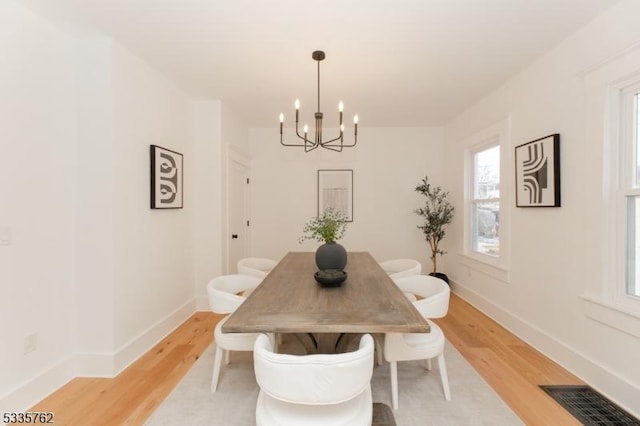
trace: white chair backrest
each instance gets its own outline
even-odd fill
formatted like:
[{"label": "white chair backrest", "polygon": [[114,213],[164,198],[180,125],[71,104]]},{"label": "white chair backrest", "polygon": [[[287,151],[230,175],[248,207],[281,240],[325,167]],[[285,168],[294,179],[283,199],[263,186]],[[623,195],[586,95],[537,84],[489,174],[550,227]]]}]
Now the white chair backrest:
[{"label": "white chair backrest", "polygon": [[412,303],[425,318],[440,318],[445,316],[448,311],[450,295],[450,288],[446,282],[438,278],[427,275],[418,275],[414,276],[401,278],[393,280],[403,292],[410,292],[423,298]]},{"label": "white chair backrest", "polygon": [[213,312],[222,314],[234,312],[246,298],[237,294],[243,291],[255,289],[262,281],[261,279],[256,277],[236,274],[231,275],[223,275],[215,278],[210,281],[207,286],[210,308]]},{"label": "white chair backrest", "polygon": [[238,274],[248,275],[253,276],[260,278],[264,278],[277,264],[275,260],[264,258],[251,257],[247,258],[243,258],[237,262],[237,268]]},{"label": "white chair backrest", "polygon": [[256,378],[261,390],[273,398],[292,403],[315,405],[335,404],[352,399],[369,388],[373,370],[374,341],[370,335],[366,334],[361,338],[359,349],[352,352],[333,354],[294,355],[273,353],[273,341],[262,333],[256,340],[254,348],[254,367]]},{"label": "white chair backrest", "polygon": [[422,270],[421,264],[417,260],[411,259],[397,259],[393,260],[388,260],[380,263],[381,268],[394,279],[408,276],[417,275],[421,274]]}]

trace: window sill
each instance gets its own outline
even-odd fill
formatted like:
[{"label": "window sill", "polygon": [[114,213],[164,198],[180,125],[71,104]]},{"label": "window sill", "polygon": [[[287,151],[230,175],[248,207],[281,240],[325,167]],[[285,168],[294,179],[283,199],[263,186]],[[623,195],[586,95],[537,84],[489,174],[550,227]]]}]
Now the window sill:
[{"label": "window sill", "polygon": [[[640,310],[634,311],[614,302],[606,302],[590,295],[583,295],[582,298],[584,302],[585,315],[590,318],[605,325],[609,326],[630,335],[640,338]],[[640,301],[638,305],[640,308]]]},{"label": "window sill", "polygon": [[510,272],[508,268],[495,262],[491,262],[492,259],[465,253],[459,253],[460,259],[460,263],[471,270],[484,274],[504,283],[510,283]]}]

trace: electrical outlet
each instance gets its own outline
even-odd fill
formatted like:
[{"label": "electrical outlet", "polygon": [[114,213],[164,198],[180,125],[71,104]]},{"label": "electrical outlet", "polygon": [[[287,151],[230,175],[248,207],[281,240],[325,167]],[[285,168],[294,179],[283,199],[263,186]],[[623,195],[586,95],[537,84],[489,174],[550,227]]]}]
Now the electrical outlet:
[{"label": "electrical outlet", "polygon": [[33,333],[25,337],[24,342],[24,353],[25,355],[29,353],[34,352],[37,348],[37,333]]}]

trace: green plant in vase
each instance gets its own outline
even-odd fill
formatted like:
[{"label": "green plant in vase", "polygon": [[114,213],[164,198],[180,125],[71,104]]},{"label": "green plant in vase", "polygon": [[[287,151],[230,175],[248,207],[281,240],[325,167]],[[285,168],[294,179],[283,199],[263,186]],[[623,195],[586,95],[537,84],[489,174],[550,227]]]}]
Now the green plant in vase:
[{"label": "green plant in vase", "polygon": [[346,265],[347,259],[346,251],[343,246],[336,242],[344,236],[348,224],[346,215],[342,211],[331,208],[326,208],[321,215],[313,218],[306,223],[303,228],[303,234],[298,240],[299,244],[309,239],[324,243],[316,251],[316,264],[320,270],[343,270]]},{"label": "green plant in vase", "polygon": [[438,246],[445,235],[445,226],[453,220],[454,206],[447,200],[448,192],[443,191],[441,187],[431,185],[428,181],[428,177],[425,176],[415,190],[426,197],[424,207],[415,210],[416,213],[423,218],[423,224],[418,226],[423,232],[431,250],[431,254],[430,258],[434,267],[430,274],[441,278],[448,282],[448,279],[445,274],[437,272],[437,257],[446,253]]},{"label": "green plant in vase", "polygon": [[344,236],[348,224],[346,215],[342,211],[327,207],[321,215],[313,218],[306,223],[303,228],[303,235],[297,240],[301,243],[306,240],[314,240],[325,243],[333,243],[340,239]]}]

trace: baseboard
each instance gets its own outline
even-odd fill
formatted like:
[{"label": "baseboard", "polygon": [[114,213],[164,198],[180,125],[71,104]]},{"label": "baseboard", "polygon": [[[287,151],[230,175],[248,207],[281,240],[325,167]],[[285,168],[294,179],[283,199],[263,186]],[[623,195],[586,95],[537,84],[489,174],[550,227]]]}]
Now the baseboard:
[{"label": "baseboard", "polygon": [[15,390],[0,397],[0,412],[24,412],[41,400],[71,380],[75,377],[75,358],[71,355],[49,368],[20,386]]},{"label": "baseboard", "polygon": [[640,389],[606,368],[598,364],[585,355],[555,338],[537,327],[514,314],[454,280],[450,280],[452,291],[457,295],[494,320],[537,350],[575,375],[634,415],[640,417],[640,409],[637,405],[637,401],[640,401]]},{"label": "baseboard", "polygon": [[121,372],[174,330],[181,325],[196,312],[196,308],[195,299],[191,299],[162,320],[158,322],[125,345],[118,350],[114,357],[114,366],[116,375]]},{"label": "baseboard", "polygon": [[116,351],[112,353],[78,353],[72,354],[43,373],[38,375],[13,391],[0,398],[0,412],[20,412],[28,409],[76,377],[114,377],[151,349],[155,345],[187,320],[196,311],[197,299],[192,299],[156,323]]}]

